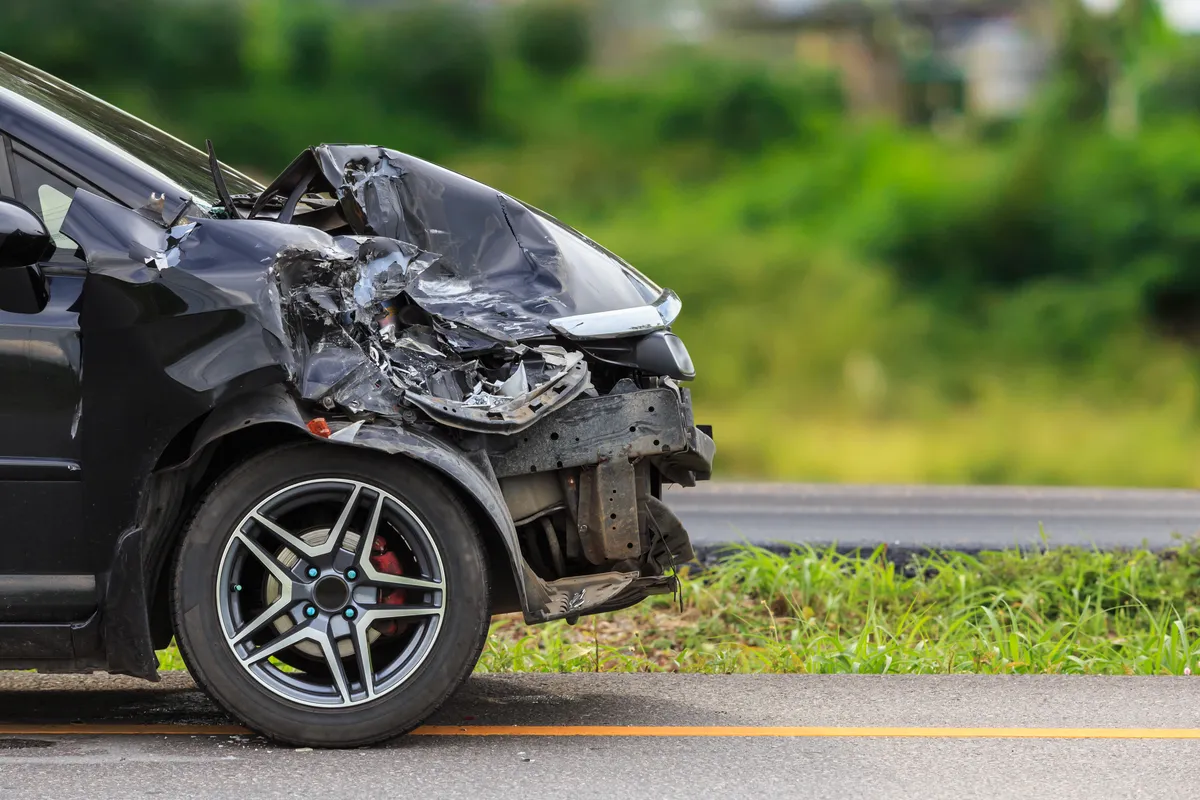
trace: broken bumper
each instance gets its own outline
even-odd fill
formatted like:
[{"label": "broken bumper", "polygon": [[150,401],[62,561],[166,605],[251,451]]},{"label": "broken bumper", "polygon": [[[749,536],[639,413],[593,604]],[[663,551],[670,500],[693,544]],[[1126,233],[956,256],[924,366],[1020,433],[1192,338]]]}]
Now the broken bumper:
[{"label": "broken bumper", "polygon": [[689,390],[674,386],[574,400],[552,416],[537,423],[516,437],[492,437],[491,462],[498,478],[569,468],[593,466],[619,458],[628,461],[641,458],[651,459],[670,481],[690,485],[711,475],[715,446],[712,437],[694,422]]},{"label": "broken bumper", "polygon": [[656,470],[661,481],[691,485],[710,476],[716,446],[708,432],[694,423],[689,392],[669,382],[658,387],[576,400],[516,436],[489,436],[489,460],[502,486],[527,480],[539,473],[558,473],[566,485],[566,511],[584,558],[602,572],[545,581],[525,569],[525,618],[532,623],[603,612],[633,605],[648,595],[673,592],[679,584],[667,568],[695,557],[683,525],[658,496],[649,474]]}]

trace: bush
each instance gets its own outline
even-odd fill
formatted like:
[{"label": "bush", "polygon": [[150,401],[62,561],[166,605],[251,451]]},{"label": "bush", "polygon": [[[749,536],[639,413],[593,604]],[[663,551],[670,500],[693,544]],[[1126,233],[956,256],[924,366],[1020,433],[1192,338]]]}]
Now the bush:
[{"label": "bush", "polygon": [[287,29],[286,57],[290,81],[302,86],[311,87],[329,85],[334,64],[334,38],[338,32],[337,11],[324,2],[317,1],[293,0],[294,12]]},{"label": "bush", "polygon": [[493,43],[478,14],[465,6],[451,3],[429,5],[386,12],[373,10],[368,20],[350,19],[343,26],[346,42],[341,61],[347,73],[341,81],[375,96],[389,112],[401,120],[413,113],[430,115],[461,131],[477,131],[483,127],[488,114],[490,92],[495,66]]},{"label": "bush", "polygon": [[[986,166],[976,172],[956,165],[949,147],[940,147],[935,158],[925,160],[913,148],[898,144],[890,158],[880,157],[859,183],[863,197],[846,212],[861,246],[892,269],[903,286],[953,307],[973,307],[995,292],[1010,293],[1044,281],[1076,289],[1080,302],[1095,283],[1108,283],[1137,298],[1133,304],[1152,323],[1189,335],[1200,330],[1200,151],[1195,147],[1200,127],[1189,121],[1146,128],[1136,140],[1119,139],[1097,130],[1063,140],[1047,137],[973,156]],[[872,206],[870,199],[875,190],[888,198]]]},{"label": "bush", "polygon": [[518,59],[534,72],[548,78],[561,79],[578,72],[586,66],[592,56],[591,21],[589,11],[579,0],[536,0],[522,4],[514,13],[514,47]]},{"label": "bush", "polygon": [[810,95],[803,87],[774,78],[764,67],[730,62],[696,60],[683,62],[669,81],[659,114],[658,134],[663,143],[703,139],[722,149],[751,154],[776,143],[794,139],[805,127],[805,113],[814,110],[808,107]]},{"label": "bush", "polygon": [[155,95],[158,101],[175,104],[187,95],[240,82],[244,71],[241,62],[242,38],[246,25],[244,5],[234,0],[215,0],[203,3],[173,3],[166,0],[101,0],[80,4],[69,0],[6,0],[0,21],[0,49],[74,83],[96,91],[118,87],[126,90],[136,87]]}]

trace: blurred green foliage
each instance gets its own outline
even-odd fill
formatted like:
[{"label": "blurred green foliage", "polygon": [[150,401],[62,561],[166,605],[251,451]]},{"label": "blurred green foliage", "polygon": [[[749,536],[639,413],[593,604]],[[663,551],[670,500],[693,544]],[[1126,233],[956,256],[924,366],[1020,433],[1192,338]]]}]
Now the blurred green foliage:
[{"label": "blurred green foliage", "polygon": [[[600,6],[580,0],[540,0],[486,13],[455,2],[351,4],[322,0],[7,0],[0,9],[0,47],[198,143],[211,136],[224,159],[268,178],[311,143],[342,141],[385,143],[448,164],[549,210],[603,242],[682,295],[686,309],[679,326],[702,373],[695,387],[701,415],[716,422],[723,472],[790,478],[1193,485],[1200,480],[1197,357],[1200,323],[1200,46],[1165,30],[1151,3],[1131,0],[1111,19],[1085,15],[1076,0],[1055,0],[1065,16],[1058,60],[1040,102],[1015,124],[995,126],[964,119],[950,134],[847,117],[834,76],[799,64],[720,58],[705,49],[669,47],[633,62],[600,67],[590,27]],[[1114,124],[1111,99],[1133,92],[1136,128]]]},{"label": "blurred green foliage", "polygon": [[518,58],[530,69],[548,78],[562,78],[577,72],[587,65],[592,49],[591,22],[587,6],[577,0],[531,0],[515,8],[513,21],[515,52]]}]

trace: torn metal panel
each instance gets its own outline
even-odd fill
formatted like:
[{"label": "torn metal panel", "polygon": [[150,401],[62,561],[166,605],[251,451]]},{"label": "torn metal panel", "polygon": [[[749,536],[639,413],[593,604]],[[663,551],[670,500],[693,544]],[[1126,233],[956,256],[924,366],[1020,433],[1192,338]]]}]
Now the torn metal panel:
[{"label": "torn metal panel", "polygon": [[405,243],[381,237],[336,237],[321,249],[285,248],[274,261],[283,301],[283,317],[301,369],[296,379],[300,397],[357,414],[401,415],[405,405],[413,406],[442,424],[467,430],[517,432],[578,396],[589,384],[589,372],[582,356],[553,345],[524,345],[492,339],[484,331],[468,331],[428,311],[413,294],[426,272],[441,262],[438,257]]},{"label": "torn metal panel", "polygon": [[[521,360],[505,382],[497,384],[482,380],[460,399],[447,397],[449,391],[435,395],[410,394],[409,400],[425,410],[433,419],[450,426],[481,432],[513,433],[521,431],[577,397],[588,387],[589,372],[581,354],[569,353],[559,347],[543,346],[532,351],[541,358]],[[531,362],[536,364],[538,378],[531,389],[527,367]]]},{"label": "torn metal panel", "polygon": [[564,578],[544,584],[544,594],[538,606],[525,616],[532,621],[541,622],[564,618],[571,618],[595,611],[618,596],[640,576],[638,572],[608,572],[604,573]]},{"label": "torn metal panel", "polygon": [[[583,356],[552,345],[507,344],[437,317],[416,303],[409,291],[439,258],[406,243],[378,237],[332,237],[316,230],[267,222],[200,220],[166,230],[114,203],[80,191],[63,230],[89,243],[88,257],[94,275],[137,284],[163,283],[200,301],[207,312],[226,306],[236,315],[227,322],[232,329],[168,367],[168,373],[195,391],[213,387],[249,370],[279,365],[288,372],[302,398],[354,414],[401,416],[406,406],[418,407],[443,424],[470,430],[519,431],[579,395],[590,383]],[[482,353],[469,359],[459,352],[464,346]],[[246,269],[247,258],[257,261],[256,268]],[[262,245],[278,245],[273,254]]]},{"label": "torn metal panel", "polygon": [[103,274],[134,283],[144,283],[156,280],[161,270],[154,262],[167,246],[167,233],[161,225],[132,212],[128,208],[84,190],[78,190],[62,223],[61,232],[77,242],[86,243],[85,251],[92,274]]},{"label": "torn metal panel", "polygon": [[[520,432],[589,389],[590,377],[583,355],[543,343],[556,334],[589,339],[612,335],[632,336],[667,327],[679,311],[678,297],[659,288],[614,255],[545,214],[476,181],[396,151],[365,146],[323,146],[306,151],[254,200],[249,216],[274,213],[277,220],[304,224],[312,214],[326,222],[332,201],[352,236],[334,236],[317,247],[287,247],[279,252],[273,268],[280,284],[282,313],[299,372],[295,377],[301,397],[351,414],[402,415],[409,406],[442,424],[471,431],[509,433]],[[169,264],[170,249],[159,260]]]},{"label": "torn metal panel", "polygon": [[[473,498],[500,536],[510,555],[517,590],[526,621],[533,624],[636,603],[648,594],[670,591],[675,585],[670,578],[641,577],[637,571],[609,572],[545,581],[533,573],[523,559],[509,503],[509,489],[503,492],[487,460],[478,451],[462,450],[449,441],[430,432],[386,424],[353,423],[339,428],[323,441],[411,457],[437,470]],[[240,397],[211,414],[195,435],[189,460],[194,460],[209,446],[232,432],[265,423],[285,424],[309,435],[306,416],[296,400],[278,387]],[[683,551],[686,534],[680,529],[670,534],[673,545]],[[530,508],[543,504],[534,499]]]},{"label": "torn metal panel", "polygon": [[352,233],[387,237],[440,256],[409,290],[410,296],[429,312],[502,341],[552,337],[551,321],[562,317],[640,307],[656,300],[662,290],[615,255],[546,214],[484,184],[403,153],[375,146],[318,146],[302,153],[257,199],[251,215],[267,211],[273,203],[298,188],[335,198]]},{"label": "torn metal panel", "polygon": [[679,590],[679,579],[673,574],[638,577],[631,581],[619,592],[610,598],[587,610],[587,614],[597,614],[620,610],[636,604],[650,596],[665,594],[676,594]]}]

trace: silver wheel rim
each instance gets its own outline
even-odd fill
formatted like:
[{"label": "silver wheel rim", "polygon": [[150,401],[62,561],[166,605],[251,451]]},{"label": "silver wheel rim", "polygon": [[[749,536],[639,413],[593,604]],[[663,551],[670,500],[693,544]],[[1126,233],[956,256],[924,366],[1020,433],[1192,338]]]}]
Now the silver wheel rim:
[{"label": "silver wheel rim", "polygon": [[[224,548],[216,580],[217,612],[226,643],[240,666],[263,687],[288,700],[310,707],[339,708],[370,702],[400,688],[423,663],[440,634],[446,602],[446,583],[441,554],[423,522],[400,499],[369,483],[339,478],[302,481],[278,490],[257,504],[235,527]],[[402,569],[383,572],[371,560],[382,546]]]}]

